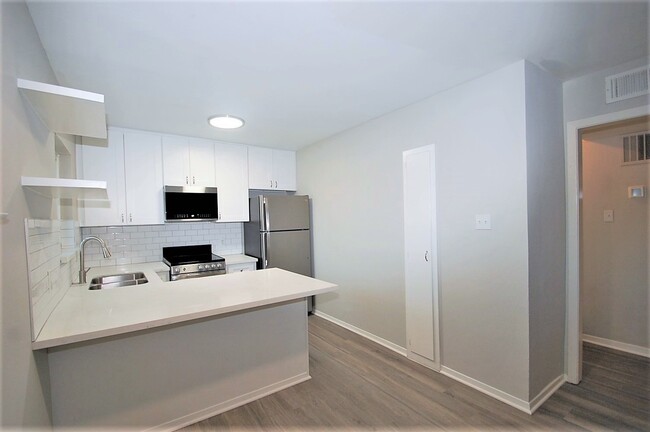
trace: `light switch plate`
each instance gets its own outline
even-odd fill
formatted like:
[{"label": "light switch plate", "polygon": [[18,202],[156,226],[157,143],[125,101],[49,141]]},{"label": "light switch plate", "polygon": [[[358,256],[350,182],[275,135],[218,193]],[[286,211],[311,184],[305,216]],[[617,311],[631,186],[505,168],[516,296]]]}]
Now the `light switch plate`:
[{"label": "light switch plate", "polygon": [[603,217],[604,222],[609,223],[615,222],[614,221],[614,211],[612,210],[604,210]]},{"label": "light switch plate", "polygon": [[475,215],[475,229],[478,230],[491,230],[491,215],[489,214],[478,214],[480,215]]}]

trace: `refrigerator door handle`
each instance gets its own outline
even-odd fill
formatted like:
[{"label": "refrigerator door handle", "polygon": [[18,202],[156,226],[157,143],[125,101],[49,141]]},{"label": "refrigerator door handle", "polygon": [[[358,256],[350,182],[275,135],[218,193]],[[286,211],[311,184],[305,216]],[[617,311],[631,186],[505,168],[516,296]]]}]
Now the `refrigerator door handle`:
[{"label": "refrigerator door handle", "polygon": [[266,269],[267,267],[268,269],[268,237],[267,233],[262,233],[262,268]]},{"label": "refrigerator door handle", "polygon": [[261,216],[260,220],[261,226],[261,230],[266,231],[268,230],[269,224],[269,215],[267,209],[267,201],[265,197],[263,197],[260,203]]}]

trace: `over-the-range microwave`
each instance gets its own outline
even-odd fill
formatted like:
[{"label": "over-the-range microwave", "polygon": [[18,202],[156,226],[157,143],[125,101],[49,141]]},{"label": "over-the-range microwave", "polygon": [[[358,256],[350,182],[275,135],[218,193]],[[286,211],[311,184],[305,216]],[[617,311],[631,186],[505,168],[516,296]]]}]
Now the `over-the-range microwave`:
[{"label": "over-the-range microwave", "polygon": [[218,195],[216,187],[178,186],[164,186],[164,195],[165,221],[168,222],[218,220],[219,216],[218,205]]}]

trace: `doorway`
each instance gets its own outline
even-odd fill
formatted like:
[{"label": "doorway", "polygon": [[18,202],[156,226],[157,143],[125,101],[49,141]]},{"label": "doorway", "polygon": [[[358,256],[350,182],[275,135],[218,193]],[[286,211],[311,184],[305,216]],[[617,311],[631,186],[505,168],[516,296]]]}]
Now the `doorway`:
[{"label": "doorway", "polygon": [[582,375],[582,343],[583,323],[582,319],[584,311],[581,305],[581,279],[580,275],[581,265],[580,241],[581,219],[581,198],[580,151],[583,131],[613,123],[622,122],[649,115],[650,111],[650,105],[567,123],[566,167],[567,181],[567,272],[566,276],[567,296],[566,359],[566,372],[568,381],[575,384],[580,382]]}]

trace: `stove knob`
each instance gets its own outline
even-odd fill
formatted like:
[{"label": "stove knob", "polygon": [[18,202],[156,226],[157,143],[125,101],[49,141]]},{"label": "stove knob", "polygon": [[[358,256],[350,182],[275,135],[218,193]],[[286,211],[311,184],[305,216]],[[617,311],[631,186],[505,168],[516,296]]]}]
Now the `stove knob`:
[{"label": "stove knob", "polygon": [[172,270],[173,273],[178,274],[180,272],[180,268],[178,267],[173,267]]},{"label": "stove knob", "polygon": [[212,264],[211,267],[213,269],[217,268],[217,265],[216,264]]},{"label": "stove knob", "polygon": [[199,271],[203,270],[203,268],[204,266],[200,264],[198,265],[198,269]]}]

